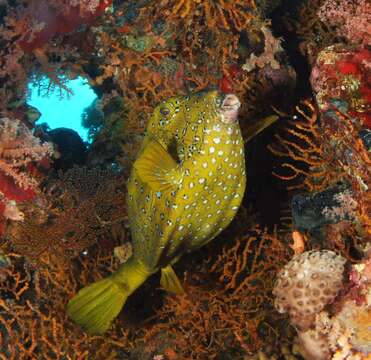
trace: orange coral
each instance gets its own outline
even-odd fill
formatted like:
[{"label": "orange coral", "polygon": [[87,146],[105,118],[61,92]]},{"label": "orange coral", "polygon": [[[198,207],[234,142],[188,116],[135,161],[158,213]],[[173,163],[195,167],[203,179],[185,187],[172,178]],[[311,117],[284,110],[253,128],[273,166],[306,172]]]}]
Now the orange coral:
[{"label": "orange coral", "polygon": [[25,209],[26,216],[23,222],[18,222],[11,225],[8,230],[8,238],[10,239],[11,247],[21,254],[27,256],[29,260],[35,262],[51,253],[59,253],[60,261],[75,256],[97,242],[105,242],[108,248],[108,239],[117,234],[125,235],[123,222],[125,218],[125,200],[122,177],[114,178],[111,173],[95,169],[88,170],[84,168],[73,168],[60,177],[49,185],[45,192],[44,205],[36,204]]},{"label": "orange coral", "polygon": [[287,189],[291,190],[299,188],[307,190],[311,192],[314,191],[322,190],[330,183],[340,178],[343,174],[342,172],[338,173],[333,168],[328,166],[332,161],[332,154],[325,151],[319,126],[317,111],[310,100],[304,100],[302,107],[296,106],[296,113],[288,123],[285,136],[279,134],[275,135],[277,140],[275,144],[269,145],[269,149],[276,155],[289,160],[281,163],[281,173],[274,172],[274,175],[282,179],[291,183]]},{"label": "orange coral", "polygon": [[251,19],[251,11],[256,8],[255,2],[252,0],[172,0],[174,1],[164,0],[160,6],[165,7],[165,12],[171,13],[175,17],[179,17],[188,21],[192,21],[195,17],[200,18],[204,18],[207,25],[209,28],[218,27],[228,30],[232,27],[240,31],[246,27]]},{"label": "orange coral", "polygon": [[[107,337],[97,336],[89,336],[76,327],[72,326],[66,318],[65,313],[66,300],[83,284],[87,284],[91,278],[98,279],[101,275],[102,268],[111,269],[112,264],[107,256],[101,253],[90,258],[86,257],[81,258],[77,264],[70,263],[66,266],[60,262],[57,256],[49,256],[45,258],[43,264],[36,270],[29,269],[23,258],[16,254],[10,253],[7,257],[10,265],[0,268],[0,360],[41,359],[49,360],[56,359],[120,359],[132,345],[127,339],[128,331],[122,328]],[[79,271],[79,276],[75,274],[74,269]]]},{"label": "orange coral", "polygon": [[[275,233],[271,234],[256,228],[244,236],[238,237],[234,243],[225,246],[215,260],[210,259],[204,263],[199,272],[187,272],[186,285],[186,294],[177,296],[166,295],[165,304],[159,311],[158,316],[166,322],[155,325],[145,336],[146,343],[159,342],[159,333],[167,333],[167,339],[176,339],[176,341],[169,340],[176,352],[186,358],[199,359],[214,359],[224,352],[234,354],[238,358],[243,354],[250,353],[260,348],[263,343],[262,331],[266,337],[273,336],[275,331],[267,321],[268,314],[267,305],[272,302],[271,292],[275,275],[289,257],[287,249]],[[202,274],[209,274],[206,285],[201,286]],[[211,277],[217,275],[217,282],[213,283]]]}]

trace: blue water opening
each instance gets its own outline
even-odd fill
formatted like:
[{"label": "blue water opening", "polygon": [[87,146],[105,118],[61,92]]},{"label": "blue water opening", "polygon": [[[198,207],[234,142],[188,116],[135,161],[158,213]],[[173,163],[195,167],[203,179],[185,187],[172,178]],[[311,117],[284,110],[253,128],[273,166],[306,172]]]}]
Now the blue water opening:
[{"label": "blue water opening", "polygon": [[[38,109],[41,114],[40,118],[35,124],[47,123],[51,130],[57,128],[63,127],[72,129],[79,133],[83,141],[88,141],[88,130],[81,125],[81,116],[84,109],[90,105],[97,97],[95,93],[88,83],[86,79],[79,77],[73,80],[64,81],[65,85],[72,91],[72,95],[64,93],[61,97],[61,88],[55,88],[49,91],[47,95],[42,91],[40,93],[40,84],[37,85],[33,83],[29,83],[29,97],[28,104]],[[41,84],[43,89],[48,85],[49,81],[46,77]]]}]

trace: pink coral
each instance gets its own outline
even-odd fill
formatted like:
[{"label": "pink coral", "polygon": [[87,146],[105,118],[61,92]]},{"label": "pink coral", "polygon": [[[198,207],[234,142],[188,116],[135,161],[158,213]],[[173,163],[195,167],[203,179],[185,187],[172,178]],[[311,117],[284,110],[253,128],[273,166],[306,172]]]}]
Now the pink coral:
[{"label": "pink coral", "polygon": [[8,118],[0,118],[0,173],[2,173],[2,177],[6,176],[12,178],[18,186],[22,189],[34,188],[37,184],[37,182],[23,170],[32,162],[42,160],[43,158],[52,154],[53,150],[52,146],[48,143],[41,144],[39,139],[33,136],[32,132],[21,122],[18,120],[11,120]]},{"label": "pink coral", "polygon": [[23,123],[18,120],[11,120],[8,118],[0,118],[0,236],[4,231],[5,227],[4,219],[19,220],[23,220],[23,215],[17,207],[17,202],[30,200],[34,198],[36,194],[35,190],[37,186],[37,182],[31,174],[32,170],[31,166],[33,162],[39,162],[52,154],[53,150],[52,146],[48,143],[41,143]]},{"label": "pink coral", "polygon": [[307,251],[300,255],[293,258],[281,271],[278,275],[273,293],[276,297],[275,306],[279,312],[283,313],[287,312],[290,316],[291,321],[299,330],[306,330],[310,328],[314,322],[316,316],[325,306],[333,301],[342,287],[342,282],[344,267],[346,260],[332,251],[324,250],[320,251]]},{"label": "pink coral", "polygon": [[23,25],[24,29],[23,33],[18,43],[24,52],[31,52],[41,47],[56,35],[62,35],[73,31],[81,25],[93,22],[99,16],[103,14],[105,9],[112,4],[112,0],[55,0],[51,1],[41,0],[36,1],[32,0],[27,8],[18,12],[18,22]]},{"label": "pink coral", "polygon": [[357,43],[370,44],[371,40],[371,4],[369,0],[326,0],[317,13],[322,22],[335,26],[337,34],[344,37],[351,43]]}]

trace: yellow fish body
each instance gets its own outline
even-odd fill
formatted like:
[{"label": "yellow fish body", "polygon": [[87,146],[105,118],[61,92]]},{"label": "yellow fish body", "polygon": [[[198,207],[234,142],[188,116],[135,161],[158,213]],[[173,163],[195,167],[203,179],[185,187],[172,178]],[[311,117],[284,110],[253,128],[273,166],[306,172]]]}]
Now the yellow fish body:
[{"label": "yellow fish body", "polygon": [[[215,91],[184,97],[171,98],[156,109],[147,128],[147,135],[131,175],[128,185],[128,206],[132,232],[134,253],[146,266],[155,271],[175,262],[182,254],[195,250],[210,241],[230,223],[237,211],[242,199],[245,188],[245,171],[244,144],[236,117],[239,105],[238,98],[231,94],[224,97]],[[226,117],[226,111],[235,106],[232,120]]]},{"label": "yellow fish body", "polygon": [[136,160],[128,184],[128,209],[132,235],[133,255],[116,273],[81,290],[68,304],[68,315],[90,333],[100,333],[105,331],[120,311],[128,296],[152,274],[160,269],[162,270],[161,284],[164,288],[178,293],[183,291],[181,285],[171,267],[184,253],[192,251],[204,245],[215,237],[231,222],[239,207],[244,193],[246,180],[245,171],[244,144],[237,119],[240,102],[234,94],[223,95],[215,90],[181,97],[173,97],[157,106],[149,122],[144,142]]}]

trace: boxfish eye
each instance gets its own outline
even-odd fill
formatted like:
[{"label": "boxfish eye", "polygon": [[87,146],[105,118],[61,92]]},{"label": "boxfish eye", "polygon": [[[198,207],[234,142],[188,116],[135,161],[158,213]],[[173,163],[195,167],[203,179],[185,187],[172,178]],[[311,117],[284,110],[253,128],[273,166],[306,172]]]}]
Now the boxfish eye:
[{"label": "boxfish eye", "polygon": [[164,107],[163,106],[160,110],[160,113],[164,116],[165,116],[169,115],[170,111],[168,108]]}]

